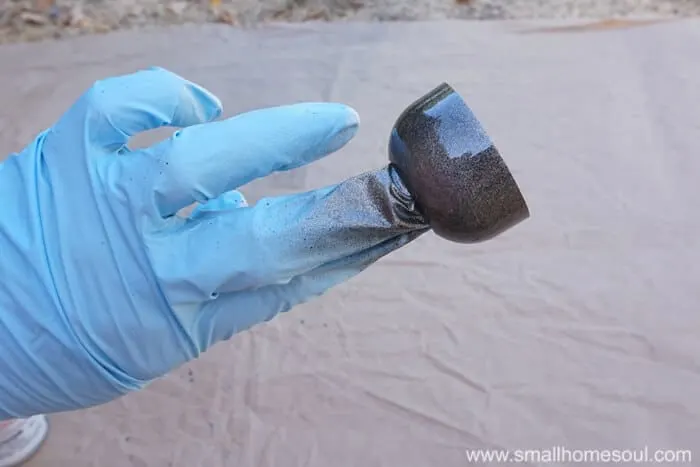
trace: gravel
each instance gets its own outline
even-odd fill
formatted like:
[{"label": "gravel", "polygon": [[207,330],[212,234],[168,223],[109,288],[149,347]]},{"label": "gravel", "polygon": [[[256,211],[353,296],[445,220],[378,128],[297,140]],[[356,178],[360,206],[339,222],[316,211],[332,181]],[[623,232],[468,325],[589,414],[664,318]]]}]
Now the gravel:
[{"label": "gravel", "polygon": [[95,33],[105,33],[113,30],[171,24],[215,22],[244,27],[275,21],[297,22],[304,21],[347,21],[356,20],[381,21],[439,19],[452,18],[486,20],[492,19],[559,18],[619,18],[644,16],[683,17],[700,15],[700,0],[186,0],[0,0],[0,42],[32,41]]}]

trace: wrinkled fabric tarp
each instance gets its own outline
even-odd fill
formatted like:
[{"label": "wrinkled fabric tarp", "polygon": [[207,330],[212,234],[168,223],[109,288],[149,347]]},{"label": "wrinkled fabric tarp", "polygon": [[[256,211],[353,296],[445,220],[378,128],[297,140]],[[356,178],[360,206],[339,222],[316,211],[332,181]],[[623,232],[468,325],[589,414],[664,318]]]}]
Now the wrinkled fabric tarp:
[{"label": "wrinkled fabric tarp", "polygon": [[[222,99],[227,116],[260,107],[306,100],[341,101],[356,107],[363,121],[357,138],[342,151],[310,167],[258,181],[242,189],[250,199],[322,186],[385,165],[388,135],[395,118],[408,103],[444,80],[463,95],[496,143],[521,186],[532,212],[531,219],[491,242],[468,246],[451,244],[429,234],[383,260],[362,275],[321,298],[223,344],[144,391],[99,408],[52,417],[52,437],[30,466],[164,466],[407,467],[484,465],[467,461],[466,449],[696,449],[693,464],[700,465],[700,187],[700,98],[699,21],[685,20],[627,29],[585,32],[536,31],[542,22],[282,25],[244,32],[222,26],[174,28],[0,48],[0,154],[18,150],[58,117],[93,80],[154,65],[166,67],[208,87]],[[156,131],[135,140],[137,147],[168,135]]]}]

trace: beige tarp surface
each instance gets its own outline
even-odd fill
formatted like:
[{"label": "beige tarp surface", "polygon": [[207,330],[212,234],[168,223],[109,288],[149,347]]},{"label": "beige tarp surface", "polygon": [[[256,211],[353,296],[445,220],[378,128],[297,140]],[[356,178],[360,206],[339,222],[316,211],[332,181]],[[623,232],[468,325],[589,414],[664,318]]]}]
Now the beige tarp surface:
[{"label": "beige tarp surface", "polygon": [[458,246],[428,234],[328,295],[222,345],[143,392],[97,409],[52,417],[53,430],[48,444],[29,464],[34,467],[57,466],[456,467],[470,465],[464,450],[483,448],[522,449],[695,449],[693,464],[700,465],[700,63],[700,22],[690,20],[625,29],[581,32],[531,32],[536,23],[361,24],[278,26],[245,32],[222,27],[193,27],[0,48],[0,154],[19,149],[54,119],[95,79],[153,65],[164,66],[210,88],[222,98],[228,115],[259,107],[303,100],[334,100],[354,105],[363,119],[358,137],[343,151],[309,168],[256,183],[244,191],[253,200],[262,195],[321,186],[384,164],[387,138],[394,119],[406,104],[444,80],[462,93],[498,145],[529,200],[533,218],[494,241],[475,246]]}]

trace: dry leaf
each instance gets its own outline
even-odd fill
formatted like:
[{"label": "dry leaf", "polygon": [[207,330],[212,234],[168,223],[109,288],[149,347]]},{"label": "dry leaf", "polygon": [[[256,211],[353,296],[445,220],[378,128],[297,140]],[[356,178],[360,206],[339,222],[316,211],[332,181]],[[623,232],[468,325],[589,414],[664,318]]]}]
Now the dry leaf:
[{"label": "dry leaf", "polygon": [[37,11],[44,12],[48,11],[53,6],[54,2],[54,0],[36,0],[35,3],[35,7]]},{"label": "dry leaf", "polygon": [[220,12],[217,16],[217,22],[226,24],[233,25],[237,24],[237,20],[236,16],[231,10],[225,9]]}]

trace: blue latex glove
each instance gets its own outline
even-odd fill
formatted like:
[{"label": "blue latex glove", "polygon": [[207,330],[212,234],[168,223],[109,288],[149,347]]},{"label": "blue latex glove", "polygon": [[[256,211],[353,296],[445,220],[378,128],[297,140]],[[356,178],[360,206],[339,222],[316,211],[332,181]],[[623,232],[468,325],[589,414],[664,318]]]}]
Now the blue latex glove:
[{"label": "blue latex glove", "polygon": [[[359,119],[352,109],[339,104],[307,103],[260,110],[214,122],[222,111],[220,102],[206,90],[166,70],[156,68],[97,82],[52,127],[43,132],[19,154],[12,155],[0,167],[0,419],[90,407],[134,391],[198,355],[213,344],[270,318],[348,279],[384,255],[411,240],[409,233],[370,236],[366,242],[323,242],[324,225],[333,215],[316,215],[335,187],[264,200],[249,208],[235,188],[270,173],[300,167],[341,148],[355,135]],[[136,133],[162,126],[182,127],[171,138],[145,150],[129,150],[127,140]],[[203,203],[187,220],[174,214],[195,202]]]}]

